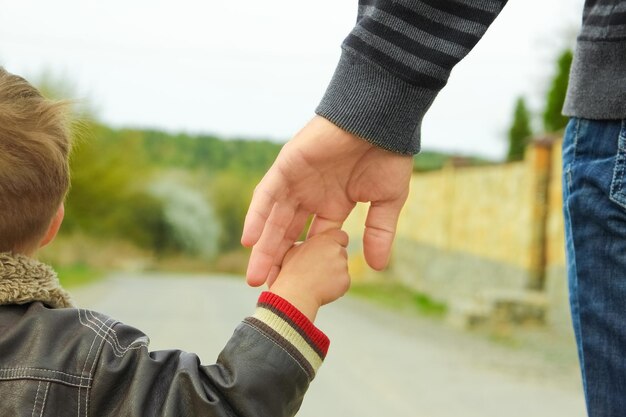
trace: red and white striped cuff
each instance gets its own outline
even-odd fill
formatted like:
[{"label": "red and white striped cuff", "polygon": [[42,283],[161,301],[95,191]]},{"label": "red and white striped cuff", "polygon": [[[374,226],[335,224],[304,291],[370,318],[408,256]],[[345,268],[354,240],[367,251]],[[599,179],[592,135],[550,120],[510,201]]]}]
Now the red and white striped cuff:
[{"label": "red and white striped cuff", "polygon": [[253,316],[246,318],[245,322],[263,333],[288,352],[300,365],[312,380],[321,365],[327,353],[330,342],[327,336],[322,332],[302,313],[286,300],[271,292],[263,292],[260,296],[257,304],[257,308]]}]

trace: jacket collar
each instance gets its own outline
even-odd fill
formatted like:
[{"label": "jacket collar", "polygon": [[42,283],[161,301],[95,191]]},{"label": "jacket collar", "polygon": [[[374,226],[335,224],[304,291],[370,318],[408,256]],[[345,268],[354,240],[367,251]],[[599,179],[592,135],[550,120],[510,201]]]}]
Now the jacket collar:
[{"label": "jacket collar", "polygon": [[13,304],[24,304],[39,301],[53,308],[60,308],[73,307],[73,303],[68,293],[61,287],[56,274],[49,266],[26,256],[4,252],[0,254],[0,305]]}]

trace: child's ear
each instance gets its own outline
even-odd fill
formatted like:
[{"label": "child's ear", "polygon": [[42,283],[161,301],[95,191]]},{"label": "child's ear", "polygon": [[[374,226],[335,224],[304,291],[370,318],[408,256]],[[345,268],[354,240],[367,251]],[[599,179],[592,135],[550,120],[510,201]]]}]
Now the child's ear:
[{"label": "child's ear", "polygon": [[46,233],[41,241],[39,245],[40,248],[43,247],[49,243],[54,239],[58,232],[62,223],[64,216],[64,205],[62,202],[53,218]]}]

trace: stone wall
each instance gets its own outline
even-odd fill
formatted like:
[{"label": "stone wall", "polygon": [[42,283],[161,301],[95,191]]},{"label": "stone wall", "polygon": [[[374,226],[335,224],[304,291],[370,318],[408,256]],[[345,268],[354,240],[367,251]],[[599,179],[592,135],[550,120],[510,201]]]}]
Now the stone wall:
[{"label": "stone wall", "polygon": [[[527,149],[525,161],[480,167],[460,167],[448,166],[439,171],[415,174],[412,179],[409,198],[401,215],[390,267],[384,279],[391,277],[435,298],[453,304],[463,300],[474,299],[488,292],[537,290],[543,293],[548,301],[547,320],[560,327],[569,328],[564,262],[563,223],[561,211],[561,182],[560,141],[542,141],[534,144]],[[368,270],[363,258],[360,241],[367,207],[361,204],[346,223],[345,228],[351,236],[350,267],[354,279],[376,279],[384,276]]]}]

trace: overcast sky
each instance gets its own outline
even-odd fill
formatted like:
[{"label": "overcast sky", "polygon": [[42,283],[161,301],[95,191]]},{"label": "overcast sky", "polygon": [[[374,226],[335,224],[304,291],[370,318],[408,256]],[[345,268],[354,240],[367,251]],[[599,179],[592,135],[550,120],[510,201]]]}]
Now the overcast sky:
[{"label": "overcast sky", "polygon": [[[47,71],[74,83],[77,97],[89,99],[101,119],[116,126],[156,127],[174,131],[183,130],[195,133],[213,133],[230,137],[262,137],[285,141],[312,116],[332,74],[340,53],[340,44],[356,20],[357,0],[318,0],[314,2],[295,0],[232,0],[228,1],[156,0],[53,0],[0,0],[0,63],[10,71],[34,80]],[[506,147],[505,137],[515,98],[521,94],[526,94],[537,109],[554,69],[555,58],[561,48],[571,44],[579,27],[583,0],[510,0],[508,5],[473,52],[453,70],[450,81],[426,117],[423,128],[423,147],[502,158]]]}]

